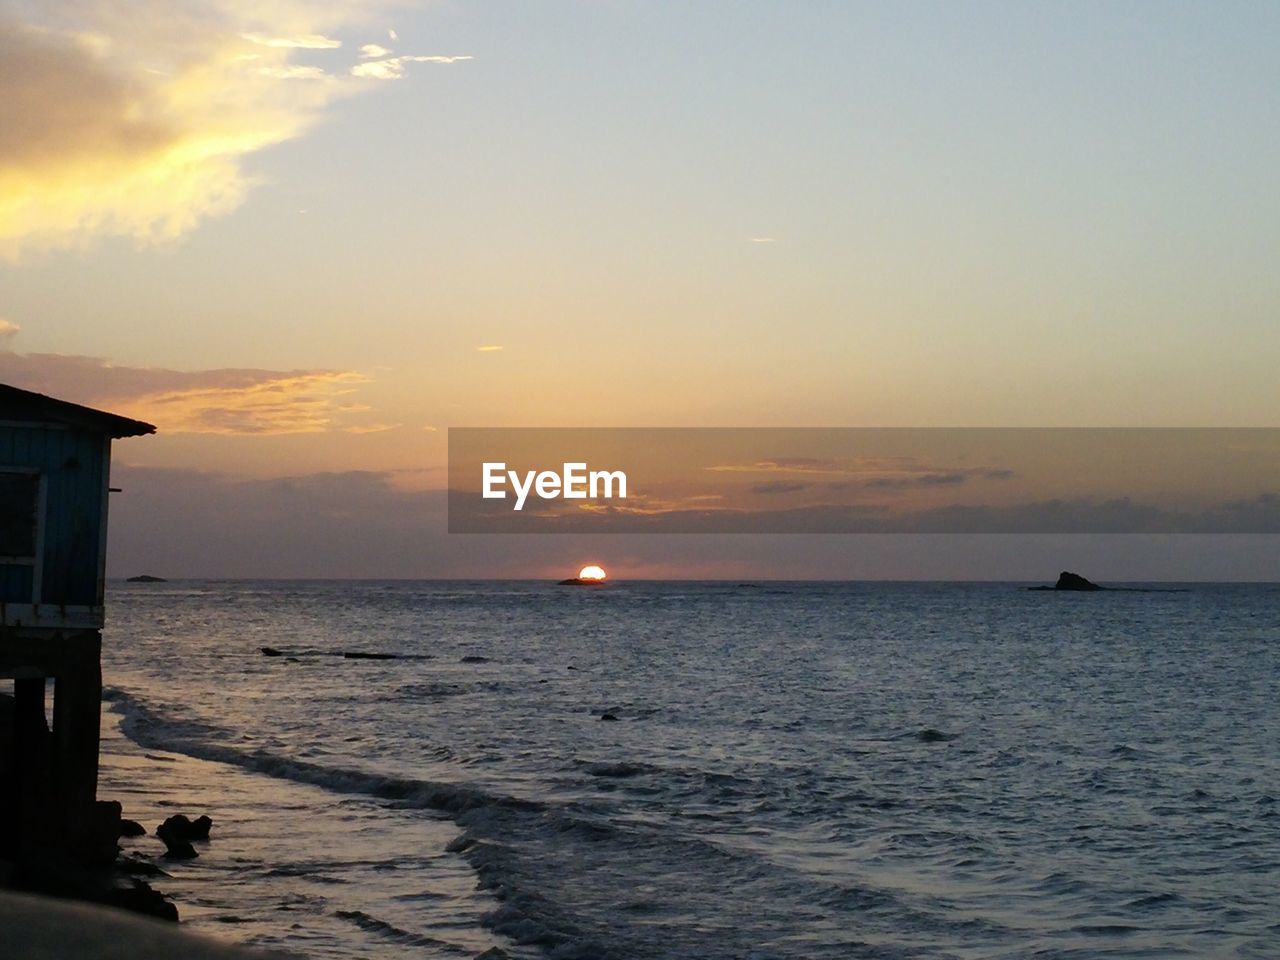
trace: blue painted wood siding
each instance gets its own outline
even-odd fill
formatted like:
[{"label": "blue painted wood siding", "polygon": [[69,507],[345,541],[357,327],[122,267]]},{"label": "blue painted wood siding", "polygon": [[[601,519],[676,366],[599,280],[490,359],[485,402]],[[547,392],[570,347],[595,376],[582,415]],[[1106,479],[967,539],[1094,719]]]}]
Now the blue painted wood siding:
[{"label": "blue painted wood siding", "polygon": [[[35,424],[28,426],[0,425],[0,470],[7,466],[34,467],[45,477],[45,501],[41,604],[96,605],[102,603],[100,569],[103,501],[107,481],[106,440],[102,434],[63,428],[48,428]],[[0,601],[23,603],[31,602],[32,567],[0,564]]]}]

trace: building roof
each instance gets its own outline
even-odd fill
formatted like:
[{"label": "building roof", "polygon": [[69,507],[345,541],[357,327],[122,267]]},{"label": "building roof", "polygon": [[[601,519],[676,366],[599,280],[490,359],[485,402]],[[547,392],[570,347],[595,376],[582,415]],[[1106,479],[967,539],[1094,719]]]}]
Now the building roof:
[{"label": "building roof", "polygon": [[154,425],[0,383],[0,421],[62,424],[116,438],[146,435],[157,431]]}]

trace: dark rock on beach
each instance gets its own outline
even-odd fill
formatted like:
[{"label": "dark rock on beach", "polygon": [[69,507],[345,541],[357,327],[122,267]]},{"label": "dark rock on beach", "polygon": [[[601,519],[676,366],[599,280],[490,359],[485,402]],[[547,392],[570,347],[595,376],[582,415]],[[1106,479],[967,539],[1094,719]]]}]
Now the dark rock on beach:
[{"label": "dark rock on beach", "polygon": [[177,908],[159,892],[141,880],[133,880],[118,885],[103,901],[106,905],[151,917],[176,923],[179,919]]},{"label": "dark rock on beach", "polygon": [[134,583],[161,583],[168,582],[165,578],[149,575],[139,575],[127,578],[127,582]]},{"label": "dark rock on beach", "polygon": [[118,872],[130,876],[165,877],[170,875],[146,858],[136,855],[123,856],[116,861],[115,868]]},{"label": "dark rock on beach", "polygon": [[119,853],[118,841],[121,832],[122,808],[118,801],[95,801],[92,808],[87,833],[79,853],[80,858],[87,864],[100,866],[112,864]]},{"label": "dark rock on beach", "polygon": [[147,833],[146,829],[138,822],[127,818],[121,818],[119,825],[119,829],[118,836],[128,838],[142,836]]},{"label": "dark rock on beach", "polygon": [[[147,869],[143,861],[120,858],[109,866],[97,865],[90,866],[79,860],[56,856],[24,864],[13,885],[24,893],[107,906],[154,918],[176,922],[179,918],[176,907],[137,875],[150,873],[163,874],[158,868]],[[8,930],[1,926],[6,931],[0,956],[29,956],[22,952],[9,954]],[[60,954],[41,953],[37,956],[79,956],[74,953]]]}]

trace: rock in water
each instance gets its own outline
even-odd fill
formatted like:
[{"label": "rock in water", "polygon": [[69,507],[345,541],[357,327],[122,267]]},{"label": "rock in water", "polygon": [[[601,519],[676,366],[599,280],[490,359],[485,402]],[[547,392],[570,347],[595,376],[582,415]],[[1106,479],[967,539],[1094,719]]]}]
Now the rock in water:
[{"label": "rock in water", "polygon": [[119,837],[136,837],[145,835],[147,831],[141,824],[136,821],[125,818],[121,818],[119,826]]},{"label": "rock in water", "polygon": [[167,859],[178,860],[192,859],[199,856],[190,842],[173,839],[169,837],[162,837],[166,845],[166,851],[164,855]]},{"label": "rock in water", "polygon": [[1096,591],[1104,588],[1073,572],[1063,571],[1054,587],[1055,590],[1080,591]]},{"label": "rock in water", "polygon": [[921,742],[928,743],[948,742],[955,739],[955,735],[947,734],[934,728],[926,728],[916,733],[916,739]]},{"label": "rock in water", "polygon": [[200,840],[208,840],[212,822],[211,818],[203,815],[193,820],[182,814],[176,814],[166,819],[156,830],[156,835],[168,844],[172,841],[178,843]]},{"label": "rock in water", "polygon": [[190,842],[194,839],[208,839],[208,829],[212,822],[206,817],[201,820],[208,820],[208,824],[198,825],[182,814],[177,814],[166,819],[156,830],[156,834],[166,845],[165,857],[173,860],[190,859],[199,856]]},{"label": "rock in water", "polygon": [[139,575],[127,578],[127,582],[134,583],[162,583],[169,582],[164,578],[151,575]]}]

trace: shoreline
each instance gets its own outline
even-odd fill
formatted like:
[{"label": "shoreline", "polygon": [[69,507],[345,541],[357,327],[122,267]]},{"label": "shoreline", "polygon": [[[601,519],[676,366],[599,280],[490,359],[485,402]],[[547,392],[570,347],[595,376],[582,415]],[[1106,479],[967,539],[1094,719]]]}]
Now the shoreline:
[{"label": "shoreline", "polygon": [[[460,833],[453,821],[417,811],[406,813],[369,796],[336,794],[321,785],[300,783],[227,763],[138,743],[125,732],[126,716],[113,701],[104,701],[100,779],[101,794],[118,799],[150,830],[146,836],[121,840],[123,853],[155,856],[166,874],[153,881],[179,908],[181,928],[217,941],[307,956],[311,945],[322,955],[347,955],[392,960],[411,948],[459,957],[518,958],[535,957],[484,926],[484,919],[498,905],[477,888],[477,875],[464,858],[447,849]],[[215,819],[209,842],[196,844],[199,856],[191,860],[164,861],[162,843],[152,832],[154,824],[174,813],[207,813]]]}]

